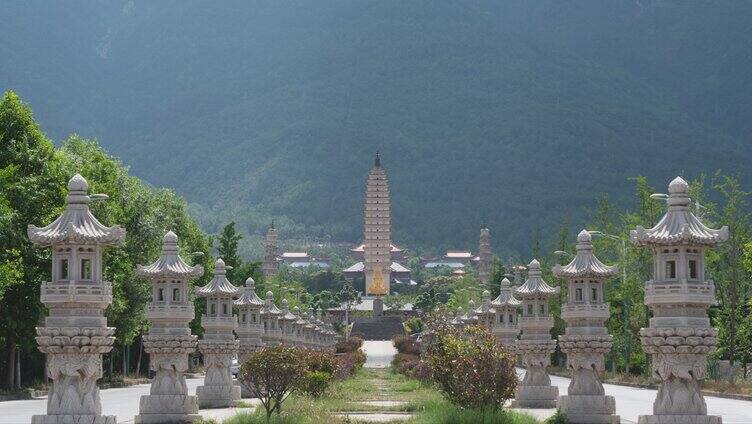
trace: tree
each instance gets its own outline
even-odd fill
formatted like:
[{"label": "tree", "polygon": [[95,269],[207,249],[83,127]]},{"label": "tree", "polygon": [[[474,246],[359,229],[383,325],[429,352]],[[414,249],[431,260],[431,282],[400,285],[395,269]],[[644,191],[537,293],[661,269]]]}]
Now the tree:
[{"label": "tree", "polygon": [[345,305],[345,324],[349,324],[349,313],[353,306],[359,304],[361,300],[359,293],[354,289],[350,283],[345,283],[337,294],[336,298],[339,303]]},{"label": "tree", "polygon": [[306,363],[300,349],[280,345],[270,347],[265,347],[253,353],[247,361],[241,366],[240,375],[241,382],[250,390],[254,398],[258,398],[265,409],[268,423],[273,413],[280,413],[282,404],[293,391],[298,383],[303,381],[306,371]]},{"label": "tree", "polygon": [[236,278],[237,270],[243,264],[238,254],[238,243],[243,237],[235,231],[235,222],[233,221],[224,226],[218,238],[218,255],[222,258],[226,265],[230,267],[227,272],[227,277],[229,281],[236,285],[244,283],[244,280],[240,281]]}]

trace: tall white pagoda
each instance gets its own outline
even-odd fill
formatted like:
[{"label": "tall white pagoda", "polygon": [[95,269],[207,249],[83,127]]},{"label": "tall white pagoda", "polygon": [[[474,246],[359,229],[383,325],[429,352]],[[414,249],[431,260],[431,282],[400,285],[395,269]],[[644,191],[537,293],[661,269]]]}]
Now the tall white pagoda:
[{"label": "tall white pagoda", "polygon": [[582,230],[577,237],[576,256],[566,266],[556,265],[553,270],[555,276],[568,280],[568,300],[566,305],[562,305],[562,318],[566,323],[565,334],[558,337],[561,349],[568,357],[568,366],[573,372],[567,394],[559,397],[559,407],[571,423],[616,424],[621,420],[615,414],[615,402],[613,396],[606,396],[598,374],[605,371],[605,356],[612,348],[612,337],[607,332],[605,324],[610,315],[609,306],[605,301],[604,285],[606,280],[617,273],[616,267],[604,265],[594,254],[591,234],[586,230]]},{"label": "tall white pagoda", "polygon": [[105,247],[121,244],[125,238],[125,230],[119,226],[107,227],[102,224],[91,214],[89,207],[88,182],[77,173],[68,183],[68,192],[65,211],[48,226],[41,228],[29,224],[27,232],[29,238],[34,245],[52,248],[52,266],[51,281],[42,284],[40,291],[41,302],[50,310],[43,327],[37,327],[37,341],[39,350],[47,355],[47,373],[53,383],[48,396],[46,415],[34,415],[31,423],[48,424],[78,423],[95,424],[115,424],[115,416],[103,416],[97,380],[102,377],[102,354],[112,351],[114,328],[108,327],[104,311],[112,302],[112,284],[102,280],[103,265],[102,252]]},{"label": "tall white pagoda", "polygon": [[514,351],[514,345],[520,330],[518,324],[518,309],[520,308],[521,302],[514,297],[510,281],[505,277],[500,284],[500,292],[498,297],[491,302],[494,309],[494,324],[492,328],[492,332],[504,347]]},{"label": "tall white pagoda", "polygon": [[375,158],[374,166],[369,173],[367,180],[364,210],[364,266],[366,294],[381,296],[389,293],[391,265],[391,217],[390,194],[387,174],[381,163],[378,151]]},{"label": "tall white pagoda", "polygon": [[206,372],[203,386],[197,387],[197,393],[201,407],[207,407],[212,408],[233,406],[241,397],[241,388],[233,384],[231,370],[233,357],[238,353],[239,343],[235,338],[234,332],[238,327],[237,317],[233,313],[233,300],[240,294],[240,290],[229,282],[226,276],[226,267],[224,262],[220,257],[215,263],[214,277],[208,284],[197,289],[197,295],[206,298],[206,314],[202,316],[201,324],[204,329],[204,337],[199,342],[199,349],[203,356]]},{"label": "tall white pagoda", "polygon": [[526,369],[526,374],[522,382],[518,385],[513,406],[524,408],[555,408],[558,395],[558,388],[552,385],[546,369],[551,364],[550,357],[556,346],[556,340],[551,339],[550,331],[554,324],[554,320],[549,310],[548,300],[559,292],[558,288],[551,287],[542,278],[542,274],[539,262],[534,258],[528,266],[528,278],[523,285],[517,288],[515,293],[522,302],[522,315],[519,321],[519,326],[522,332],[520,339],[515,341],[515,352],[522,356],[523,365]]},{"label": "tall white pagoda", "polygon": [[491,279],[492,263],[492,256],[490,244],[490,230],[485,226],[480,230],[479,243],[478,266],[478,280],[480,284],[485,285],[489,283]]},{"label": "tall white pagoda", "polygon": [[706,249],[711,249],[728,239],[728,228],[712,229],[704,225],[690,210],[689,188],[686,181],[677,176],[668,186],[668,211],[652,229],[638,227],[631,232],[631,240],[635,245],[649,248],[653,255],[653,278],[645,283],[645,303],[652,312],[648,327],[640,330],[641,341],[644,351],[652,356],[653,375],[661,381],[653,407],[653,414],[640,416],[638,420],[640,424],[721,424],[721,416],[709,416],[699,383],[706,376],[707,356],[715,349],[717,330],[711,326],[707,313],[708,308],[716,302],[714,283],[705,279],[704,255]]},{"label": "tall white pagoda", "polygon": [[143,337],[144,350],[149,356],[150,369],[155,372],[150,389],[150,394],[140,398],[139,413],[135,418],[135,423],[159,423],[192,422],[200,419],[198,397],[188,394],[184,372],[189,370],[189,355],[195,351],[197,343],[197,337],[191,334],[189,323],[194,319],[194,306],[189,294],[189,280],[203,275],[204,269],[200,266],[189,266],[178,254],[178,236],[169,230],[163,238],[163,248],[161,256],[151,265],[137,267],[136,275],[152,280],[152,295],[146,309],[146,316],[150,323],[149,333]]}]

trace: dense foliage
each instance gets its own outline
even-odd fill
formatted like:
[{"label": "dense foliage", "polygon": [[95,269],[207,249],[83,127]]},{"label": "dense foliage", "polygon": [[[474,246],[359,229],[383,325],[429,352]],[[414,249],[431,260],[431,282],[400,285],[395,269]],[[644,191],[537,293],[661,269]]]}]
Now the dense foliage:
[{"label": "dense foliage", "polygon": [[259,399],[266,412],[268,422],[273,413],[280,414],[282,404],[298,385],[303,381],[307,371],[305,358],[302,349],[280,345],[261,348],[256,351],[242,364],[239,375],[240,382],[249,389],[253,397]]}]

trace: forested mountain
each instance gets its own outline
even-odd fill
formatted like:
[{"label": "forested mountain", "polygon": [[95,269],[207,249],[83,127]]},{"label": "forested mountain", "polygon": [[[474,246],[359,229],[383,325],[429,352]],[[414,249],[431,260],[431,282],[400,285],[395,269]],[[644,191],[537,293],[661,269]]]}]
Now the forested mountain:
[{"label": "forested mountain", "polygon": [[576,226],[603,191],[616,200],[630,198],[634,187],[627,177],[644,175],[661,190],[677,173],[690,177],[719,170],[740,175],[747,188],[752,181],[746,169],[752,158],[752,2],[586,1],[320,1],[197,1],[5,2],[0,10],[0,90],[13,89],[34,107],[36,117],[50,136],[60,141],[73,131],[92,137],[131,166],[131,172],[154,184],[172,187],[192,202],[192,208],[208,231],[214,232],[231,219],[257,243],[272,217],[277,219],[281,238],[312,236],[322,239],[359,241],[361,234],[364,181],[375,151],[380,150],[392,184],[395,237],[402,245],[428,248],[475,247],[481,222],[492,228],[496,253],[529,252],[531,234],[552,229],[566,218]]}]

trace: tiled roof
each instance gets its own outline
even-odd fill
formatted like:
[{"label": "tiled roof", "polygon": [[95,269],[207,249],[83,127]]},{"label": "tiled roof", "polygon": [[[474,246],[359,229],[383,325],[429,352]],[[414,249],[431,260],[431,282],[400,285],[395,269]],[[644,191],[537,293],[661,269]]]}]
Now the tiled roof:
[{"label": "tiled roof", "polygon": [[556,265],[553,269],[553,273],[558,277],[572,278],[579,277],[588,276],[604,278],[616,274],[617,268],[613,266],[608,266],[602,263],[593,253],[592,238],[591,234],[587,230],[583,230],[578,234],[577,253],[570,263],[564,266]]},{"label": "tiled roof", "polygon": [[519,295],[524,298],[524,297],[536,295],[542,295],[548,297],[558,293],[558,288],[554,288],[550,286],[543,280],[539,262],[535,259],[533,259],[528,266],[528,278],[523,285],[516,289],[515,294]]},{"label": "tiled roof", "polygon": [[241,291],[240,297],[234,301],[234,304],[240,306],[254,306],[261,307],[264,305],[264,301],[256,294],[255,289],[255,281],[250,277],[246,280],[245,287]]},{"label": "tiled roof", "polygon": [[189,266],[180,256],[178,252],[178,238],[176,234],[169,230],[163,238],[163,248],[161,256],[152,264],[144,266],[138,265],[136,271],[136,275],[148,278],[166,277],[181,278],[188,278],[201,276],[205,270],[200,266]]},{"label": "tiled roof", "polygon": [[215,267],[214,276],[210,282],[206,285],[198,288],[196,291],[197,296],[204,297],[215,295],[223,295],[225,296],[234,297],[240,294],[240,289],[230,283],[226,276],[226,269],[224,261],[220,258],[215,263]]}]

